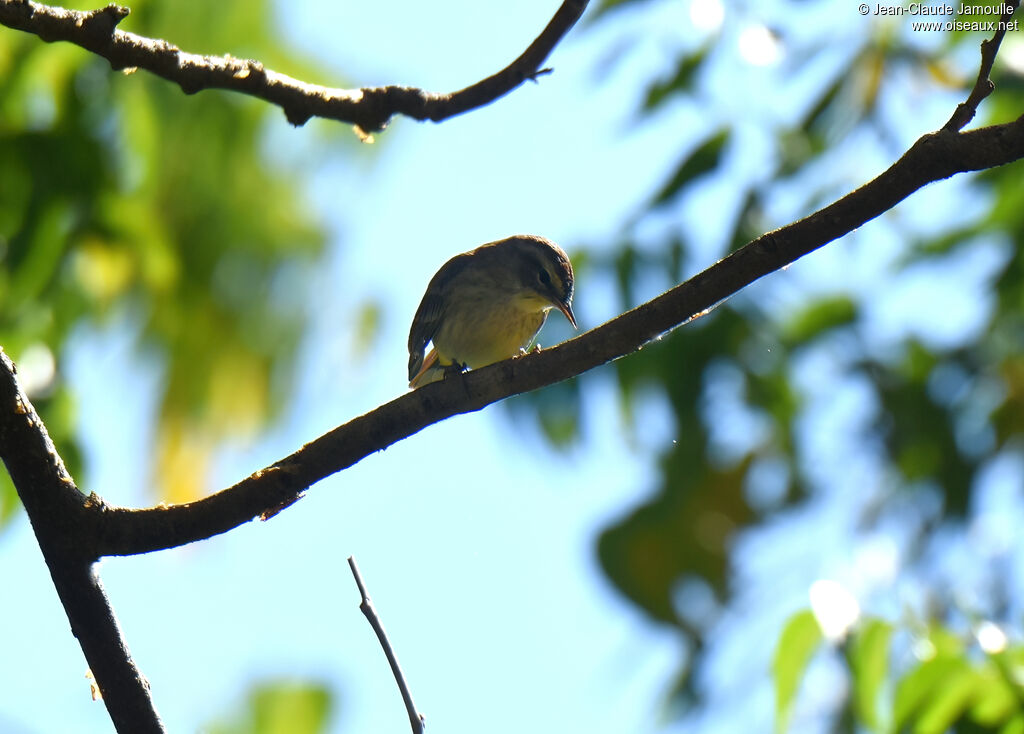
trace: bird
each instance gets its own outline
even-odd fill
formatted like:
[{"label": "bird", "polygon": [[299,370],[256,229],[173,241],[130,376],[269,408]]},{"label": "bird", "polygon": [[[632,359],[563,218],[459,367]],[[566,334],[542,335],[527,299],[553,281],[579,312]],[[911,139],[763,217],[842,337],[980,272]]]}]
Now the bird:
[{"label": "bird", "polygon": [[[444,378],[447,374],[480,367],[524,353],[545,322],[549,311],[556,307],[577,328],[571,304],[574,290],[574,272],[567,254],[552,241],[538,235],[515,235],[504,239],[488,243],[452,258],[441,267],[430,281],[412,322],[408,342],[409,359],[408,368],[409,386],[414,389]],[[432,349],[424,356],[428,343],[432,343]]]}]

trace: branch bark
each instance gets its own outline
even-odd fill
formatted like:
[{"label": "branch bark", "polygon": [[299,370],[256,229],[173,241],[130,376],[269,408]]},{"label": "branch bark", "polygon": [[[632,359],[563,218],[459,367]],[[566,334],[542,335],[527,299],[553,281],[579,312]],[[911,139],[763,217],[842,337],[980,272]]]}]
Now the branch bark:
[{"label": "branch bark", "polygon": [[992,38],[981,41],[981,59],[978,75],[974,86],[966,101],[959,104],[951,117],[943,127],[943,130],[953,132],[959,131],[972,121],[980,103],[991,94],[995,87],[990,77],[997,53],[1012,18],[1019,6],[1021,0],[1003,0],[999,24]]},{"label": "branch bark", "polygon": [[265,68],[261,62],[230,57],[190,54],[163,40],[147,38],[115,28],[130,12],[128,8],[113,4],[90,12],[69,10],[24,0],[0,0],[0,25],[35,34],[46,42],[61,41],[71,42],[108,60],[114,70],[141,68],[178,84],[187,95],[206,89],[226,89],[257,97],[282,108],[289,122],[300,127],[313,116],[350,123],[367,132],[382,130],[394,115],[438,122],[490,103],[526,82],[550,71],[541,67],[548,56],[581,16],[590,0],[565,0],[540,35],[515,61],[494,75],[453,93],[434,93],[415,88],[394,85],[359,89],[338,89],[307,83]]},{"label": "branch bark", "polygon": [[425,727],[425,717],[419,713],[412,698],[410,689],[402,671],[391,643],[369,595],[354,556],[350,556],[347,561],[361,596],[360,608],[377,637],[391,669],[406,708],[413,734],[422,734]]},{"label": "branch bark", "polygon": [[150,695],[149,685],[133,661],[111,606],[93,564],[95,551],[82,542],[90,537],[88,513],[89,499],[79,492],[56,451],[40,418],[18,385],[14,365],[0,348],[0,453],[25,508],[74,635],[78,639],[110,716],[119,732],[163,732],[163,727]]}]

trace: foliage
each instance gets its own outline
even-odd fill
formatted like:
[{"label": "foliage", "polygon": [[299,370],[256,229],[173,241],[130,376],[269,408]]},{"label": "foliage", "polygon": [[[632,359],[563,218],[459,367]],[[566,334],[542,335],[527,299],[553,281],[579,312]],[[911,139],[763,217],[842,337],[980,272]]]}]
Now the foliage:
[{"label": "foliage", "polygon": [[[699,680],[726,613],[744,602],[736,566],[738,545],[846,491],[863,494],[850,523],[864,540],[902,521],[898,575],[914,578],[934,567],[944,533],[964,536],[992,465],[1023,454],[1024,255],[1013,245],[1024,228],[1017,167],[986,171],[956,191],[965,204],[923,217],[904,206],[837,247],[850,272],[808,277],[775,275],[611,368],[627,423],[656,396],[670,409],[672,428],[658,451],[660,482],[631,511],[609,524],[597,544],[601,566],[619,591],[652,619],[675,628],[693,655],[687,656],[674,689],[682,702],[701,704],[708,690]],[[632,307],[651,282],[679,281],[767,230],[810,212],[881,172],[859,165],[867,158],[882,165],[898,157],[914,138],[940,126],[967,92],[977,71],[979,34],[915,34],[906,19],[852,19],[854,10],[821,1],[725,8],[724,30],[756,25],[784,47],[787,62],[773,74],[757,68],[751,85],[774,84],[766,105],[744,104],[766,96],[743,85],[746,68],[726,52],[736,36],[698,37],[676,50],[676,63],[642,95],[641,117],[698,110],[707,130],[690,132],[689,147],[635,216],[624,224],[610,255],[586,257],[586,277],[616,282],[623,308]],[[998,679],[991,660],[982,666],[943,649],[898,680],[895,730],[942,731],[955,722],[1020,725],[1019,692],[950,700],[937,686],[956,693]],[[945,314],[931,321],[962,322],[953,335],[908,325],[888,334],[880,325],[909,317],[880,312],[879,295],[901,290],[933,273],[944,278],[987,261],[983,300],[971,303],[972,321],[959,320],[940,288],[915,290],[914,314]],[[872,711],[881,676],[893,673],[884,649],[892,632],[882,622],[867,623],[849,648],[857,718],[870,730],[889,730]],[[802,670],[819,638],[799,615],[786,628],[774,663],[782,729]],[[538,415],[541,427],[561,426],[552,440],[564,445],[580,438],[575,411],[586,409],[588,374],[570,402],[526,395],[517,410]],[[994,95],[984,103],[982,124],[1019,116],[1020,77],[997,63]],[[1015,591],[998,589],[979,600],[979,613],[1008,620],[1023,607]],[[938,631],[958,592],[928,572],[922,604],[937,606]],[[715,614],[696,614],[681,601],[680,587],[696,583],[714,592]],[[636,0],[607,0],[597,8],[598,22],[610,23],[621,12],[655,12],[658,4]],[[842,395],[858,395],[856,418],[825,425],[822,418]],[[925,100],[931,105],[907,131],[898,112]],[[752,167],[737,150],[754,140],[770,148]],[[711,223],[706,202],[717,186],[719,219]],[[801,94],[791,93],[799,70],[814,69],[800,82]],[[808,18],[822,19],[813,33],[801,32]],[[909,703],[927,682],[929,700]],[[817,254],[796,267],[812,273]],[[871,590],[879,600],[894,588]]]},{"label": "foliage", "polygon": [[[208,93],[184,99],[179,89],[149,74],[112,74],[105,62],[68,44],[46,45],[28,34],[0,33],[0,229],[0,344],[22,367],[22,377],[51,434],[75,475],[81,466],[73,435],[74,409],[66,381],[64,351],[68,338],[83,324],[127,323],[137,334],[139,346],[164,374],[154,451],[160,498],[181,502],[204,490],[206,461],[216,439],[245,434],[264,422],[276,408],[271,387],[286,378],[305,316],[284,285],[319,252],[324,238],[299,194],[295,172],[269,163],[261,149],[268,120],[281,113],[236,94]],[[187,49],[255,56],[297,74],[309,71],[277,45],[268,4],[233,1],[213,4],[197,0],[181,3],[134,2],[124,29],[172,39]],[[0,523],[9,518],[16,501],[6,473],[0,491]]]},{"label": "foliage", "polygon": [[244,708],[228,721],[213,724],[205,729],[206,734],[319,734],[326,731],[332,707],[332,697],[328,689],[316,683],[296,681],[271,681],[254,686],[248,693]]},{"label": "foliage", "polygon": [[815,638],[814,615],[808,611],[795,614],[779,642],[776,657],[787,663],[776,670],[778,730],[786,731],[785,720],[797,700],[797,685],[813,655],[836,655],[849,681],[846,702],[852,720],[870,732],[913,732],[921,734],[948,732],[1018,732],[1024,730],[1024,645],[1005,646],[1006,640],[995,626],[983,625],[976,631],[977,639],[966,639],[940,624],[911,624],[896,626],[876,618],[862,619],[853,635],[836,649],[826,646],[819,629]]}]

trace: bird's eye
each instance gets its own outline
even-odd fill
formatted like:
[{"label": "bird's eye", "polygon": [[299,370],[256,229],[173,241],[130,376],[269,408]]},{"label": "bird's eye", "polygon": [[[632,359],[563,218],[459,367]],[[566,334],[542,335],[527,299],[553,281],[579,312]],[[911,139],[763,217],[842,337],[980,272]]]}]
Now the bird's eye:
[{"label": "bird's eye", "polygon": [[551,282],[549,273],[545,270],[541,269],[538,274],[538,279],[544,286],[549,287],[551,286]]}]

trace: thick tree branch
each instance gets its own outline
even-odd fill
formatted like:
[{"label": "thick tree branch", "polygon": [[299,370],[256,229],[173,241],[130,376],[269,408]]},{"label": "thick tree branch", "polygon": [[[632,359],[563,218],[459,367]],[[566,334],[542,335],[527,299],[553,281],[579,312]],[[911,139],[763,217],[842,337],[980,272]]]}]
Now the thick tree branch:
[{"label": "thick tree branch", "polygon": [[1024,158],[1024,117],[1014,122],[961,133],[941,131],[921,137],[899,161],[866,185],[803,220],[764,235],[676,288],[566,343],[431,384],[400,397],[325,434],[275,464],[212,496],[187,504],[138,510],[108,506],[97,498],[86,510],[96,522],[87,524],[97,532],[90,544],[101,555],[122,555],[149,552],[207,538],[292,503],[314,483],[447,417],[477,410],[499,400],[561,381],[640,349],[643,345],[703,312],[763,276],[789,264],[885,212],[923,186],[959,173],[995,167]]},{"label": "thick tree branch", "polygon": [[0,348],[0,453],[25,508],[74,634],[81,646],[112,720],[120,732],[162,732],[163,728],[150,696],[149,685],[134,663],[99,578],[93,568],[94,551],[82,543],[93,535],[86,525],[91,520],[85,510],[90,502],[76,487],[56,451],[41,420],[17,384],[14,365]]},{"label": "thick tree branch", "polygon": [[522,55],[501,71],[468,87],[452,93],[433,93],[410,87],[392,86],[345,90],[306,83],[267,69],[258,61],[186,53],[170,43],[119,30],[115,27],[129,14],[128,8],[112,4],[91,12],[74,11],[23,0],[0,0],[0,24],[37,35],[45,41],[68,41],[107,59],[114,69],[142,68],[178,84],[187,95],[206,89],[225,89],[251,95],[282,107],[290,123],[300,126],[313,116],[351,123],[364,131],[381,131],[396,113],[418,120],[440,121],[490,103],[527,81],[549,71],[541,68],[546,58],[581,16],[590,0],[565,0],[546,27]]}]

